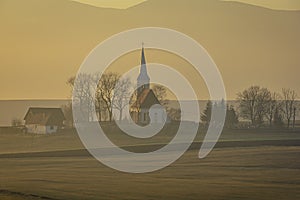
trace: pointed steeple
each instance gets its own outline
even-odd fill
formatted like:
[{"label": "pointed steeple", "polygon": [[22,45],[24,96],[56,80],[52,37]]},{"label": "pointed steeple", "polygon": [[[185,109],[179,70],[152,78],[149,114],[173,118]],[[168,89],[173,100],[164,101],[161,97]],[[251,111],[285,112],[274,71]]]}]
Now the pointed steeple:
[{"label": "pointed steeple", "polygon": [[142,43],[141,63],[140,72],[140,73],[137,79],[138,95],[138,97],[140,93],[145,89],[149,89],[149,85],[150,79],[147,72],[146,61],[144,50],[144,47]]},{"label": "pointed steeple", "polygon": [[143,44],[142,43],[142,47],[141,60],[141,65],[143,65],[141,66],[146,65],[146,61],[145,57]]},{"label": "pointed steeple", "polygon": [[141,60],[140,76],[144,76],[140,78],[143,78],[150,79],[147,73],[146,60],[144,51],[144,47],[142,43],[142,47]]}]

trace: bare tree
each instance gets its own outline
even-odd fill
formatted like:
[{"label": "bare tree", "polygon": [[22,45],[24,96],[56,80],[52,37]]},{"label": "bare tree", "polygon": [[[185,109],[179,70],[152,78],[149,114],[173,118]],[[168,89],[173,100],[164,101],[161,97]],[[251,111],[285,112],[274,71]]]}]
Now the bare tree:
[{"label": "bare tree", "polygon": [[118,82],[118,83],[114,89],[113,102],[113,108],[117,109],[119,112],[119,120],[121,121],[123,117],[123,110],[130,102],[131,92],[130,87],[131,89],[132,84],[129,78],[121,78]]},{"label": "bare tree", "polygon": [[[120,119],[122,119],[122,112],[125,106],[126,106],[125,99],[130,98],[129,89],[131,85],[130,79],[120,79],[120,75],[116,73],[109,72],[103,74],[100,79],[98,84],[94,84],[94,81],[97,80],[100,74],[93,75],[89,74],[80,74],[76,77],[71,77],[67,82],[75,91],[76,96],[73,96],[75,102],[79,104],[82,114],[85,115],[84,118],[89,120],[93,118],[92,111],[94,105],[100,121],[108,115],[106,115],[108,112],[109,121],[112,121],[113,110],[114,108],[120,111]],[[76,88],[74,88],[75,82],[76,80]],[[95,97],[95,101],[93,103],[93,97]],[[118,85],[118,81],[120,81]]]},{"label": "bare tree", "polygon": [[[76,77],[71,77],[67,82],[73,89],[76,95],[72,97],[75,102],[78,103],[83,116],[83,120],[87,120],[89,121],[93,118],[91,110],[93,109],[94,103],[92,100],[93,92],[96,89],[93,86],[94,76],[90,74],[82,73],[77,75],[76,79],[74,78]],[[76,88],[75,86],[74,88],[75,83],[76,80]]]},{"label": "bare tree", "polygon": [[264,122],[264,118],[267,114],[267,110],[268,106],[271,101],[271,92],[266,88],[261,88],[257,99],[257,124],[260,125]]},{"label": "bare tree", "polygon": [[291,127],[290,126],[290,123],[294,113],[295,101],[297,95],[295,91],[291,89],[283,88],[282,91],[283,96],[284,112],[285,119],[287,120],[287,128]]},{"label": "bare tree", "polygon": [[72,90],[73,90],[73,89],[75,82],[75,78],[77,77],[73,76],[71,77],[67,80],[66,84],[70,86]]},{"label": "bare tree", "polygon": [[116,73],[110,72],[102,74],[102,75],[99,82],[97,87],[97,91],[96,91],[98,94],[102,99],[108,112],[109,116],[109,121],[112,121],[113,109],[114,90],[119,79],[120,79],[120,75]]},{"label": "bare tree", "polygon": [[237,94],[240,106],[240,110],[241,116],[247,118],[251,120],[252,124],[253,125],[254,125],[256,120],[255,121],[256,110],[257,98],[260,88],[259,86],[251,86],[251,87]]},{"label": "bare tree", "polygon": [[273,123],[276,128],[282,128],[283,124],[284,126],[282,114],[283,112],[279,110],[283,108],[281,107],[282,108],[277,107],[279,108],[275,109]]},{"label": "bare tree", "polygon": [[159,85],[155,84],[152,88],[152,90],[159,101],[161,105],[166,106],[168,103],[167,99],[166,101],[167,92],[167,88],[161,85]]},{"label": "bare tree", "polygon": [[106,105],[103,100],[100,94],[97,89],[95,96],[95,103],[96,111],[98,116],[98,120],[100,121],[104,121],[106,118],[107,114],[107,110]]},{"label": "bare tree", "polygon": [[271,95],[270,91],[266,88],[261,88],[258,86],[251,86],[250,88],[246,89],[242,92],[238,93],[238,98],[240,105],[240,110],[241,116],[247,118],[251,120],[252,125],[256,126],[260,126],[263,122],[264,116],[266,116],[267,110],[267,106],[271,100]]},{"label": "bare tree", "polygon": [[181,119],[181,111],[178,107],[177,109],[175,108],[168,108],[167,112],[169,117],[170,117],[171,120],[176,121],[180,121]]},{"label": "bare tree", "polygon": [[271,125],[272,127],[275,116],[276,113],[277,120],[282,111],[282,106],[281,95],[275,92],[274,91],[271,95],[271,98],[269,102],[268,103],[266,110],[266,118],[268,119],[270,127]]},{"label": "bare tree", "polygon": [[297,111],[296,107],[296,105],[293,110],[293,121],[292,128],[294,129],[295,128],[296,116],[296,109]]}]

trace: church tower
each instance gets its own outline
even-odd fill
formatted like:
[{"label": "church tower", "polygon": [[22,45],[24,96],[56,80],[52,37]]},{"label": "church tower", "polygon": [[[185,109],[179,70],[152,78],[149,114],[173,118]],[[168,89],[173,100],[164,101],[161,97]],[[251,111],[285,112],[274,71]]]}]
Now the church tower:
[{"label": "church tower", "polygon": [[147,73],[146,62],[144,50],[144,47],[142,46],[141,60],[141,64],[140,71],[139,75],[137,79],[137,88],[138,86],[137,92],[137,96],[139,96],[142,92],[145,89],[149,89],[150,78],[149,77]]}]

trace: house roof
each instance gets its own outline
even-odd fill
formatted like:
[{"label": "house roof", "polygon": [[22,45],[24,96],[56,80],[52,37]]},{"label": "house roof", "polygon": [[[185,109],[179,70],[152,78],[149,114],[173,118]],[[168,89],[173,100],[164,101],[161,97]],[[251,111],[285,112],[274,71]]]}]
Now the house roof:
[{"label": "house roof", "polygon": [[160,103],[154,93],[153,90],[149,89],[144,89],[138,97],[134,104],[133,103],[133,107],[138,108],[142,107],[145,108],[149,108],[153,105],[156,104],[160,104]]},{"label": "house roof", "polygon": [[48,108],[36,107],[32,107],[30,108],[29,108],[24,118],[26,124],[31,124],[50,125],[55,125],[58,123],[62,122],[65,118],[61,108]]}]

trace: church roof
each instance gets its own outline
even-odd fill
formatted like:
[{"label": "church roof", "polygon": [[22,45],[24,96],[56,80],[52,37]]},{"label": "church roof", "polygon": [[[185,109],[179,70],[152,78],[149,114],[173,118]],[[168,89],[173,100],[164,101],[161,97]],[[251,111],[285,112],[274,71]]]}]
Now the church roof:
[{"label": "church roof", "polygon": [[157,98],[154,93],[152,89],[144,89],[140,94],[135,102],[132,107],[139,108],[149,108],[153,105],[156,104],[160,104],[159,100]]}]

